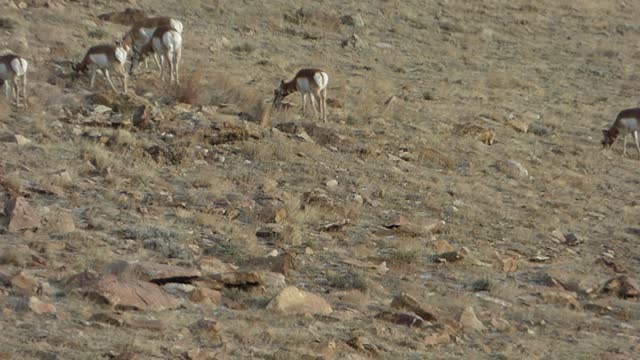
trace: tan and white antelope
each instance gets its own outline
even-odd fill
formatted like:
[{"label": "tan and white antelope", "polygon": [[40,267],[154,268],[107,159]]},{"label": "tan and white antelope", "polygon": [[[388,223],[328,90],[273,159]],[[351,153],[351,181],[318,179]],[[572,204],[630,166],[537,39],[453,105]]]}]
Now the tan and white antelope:
[{"label": "tan and white antelope", "polygon": [[116,44],[106,44],[94,46],[89,49],[81,62],[72,66],[73,70],[77,73],[84,73],[91,70],[91,76],[90,87],[93,89],[96,75],[98,71],[103,72],[114,92],[118,93],[109,75],[109,71],[120,74],[122,77],[124,93],[127,93],[127,73],[124,66],[126,61],[127,54],[125,49],[121,43],[117,42]]},{"label": "tan and white antelope", "polygon": [[[168,17],[155,17],[144,19],[133,24],[131,28],[124,36],[122,40],[124,45],[128,52],[131,50],[138,51],[148,44],[156,29],[160,27],[168,27],[182,34],[183,30],[183,24],[178,20]],[[161,69],[160,62],[155,53],[153,57],[160,70]],[[130,74],[133,73],[134,68],[133,63],[130,69]],[[145,58],[145,68],[148,66]]]},{"label": "tan and white antelope", "polygon": [[293,79],[288,82],[282,81],[277,89],[274,90],[274,97],[273,104],[277,106],[281,103],[284,98],[290,94],[297,91],[301,92],[302,102],[302,112],[304,115],[306,107],[306,96],[310,95],[314,115],[318,115],[315,105],[317,99],[321,120],[326,121],[326,90],[328,83],[328,77],[327,73],[321,70],[308,68],[299,70]]},{"label": "tan and white antelope", "polygon": [[603,134],[602,147],[611,147],[618,137],[619,136],[623,136],[623,156],[627,155],[626,154],[627,135],[632,134],[633,135],[637,149],[640,155],[640,145],[638,136],[638,132],[640,129],[640,108],[632,108],[630,109],[622,110],[617,116],[615,121],[609,129],[603,129]]},{"label": "tan and white antelope", "polygon": [[27,96],[26,92],[27,80],[28,62],[23,58],[14,54],[8,54],[0,56],[0,79],[4,83],[5,89],[5,95],[8,101],[10,98],[10,91],[13,95],[16,107],[19,107],[19,98],[20,96],[19,85],[20,79],[22,83],[22,96],[26,108],[27,105]]},{"label": "tan and white antelope", "polygon": [[139,50],[134,49],[134,54],[132,58],[132,63],[131,67],[134,68],[140,61],[144,59],[150,54],[156,55],[160,58],[161,74],[161,80],[164,81],[165,67],[165,59],[169,68],[170,76],[170,83],[173,83],[174,79],[176,84],[179,84],[179,64],[181,59],[182,45],[182,35],[172,27],[158,27],[151,37],[150,41]]}]

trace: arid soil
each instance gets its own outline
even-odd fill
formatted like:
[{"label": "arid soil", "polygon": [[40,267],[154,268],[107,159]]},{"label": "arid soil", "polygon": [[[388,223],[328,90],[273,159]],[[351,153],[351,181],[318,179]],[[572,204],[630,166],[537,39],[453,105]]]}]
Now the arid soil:
[{"label": "arid soil", "polygon": [[[640,352],[640,310],[638,281],[640,266],[640,156],[630,142],[627,157],[622,158],[622,138],[611,149],[601,150],[602,129],[610,125],[620,110],[637,106],[640,87],[640,3],[632,1],[497,1],[453,0],[317,1],[0,0],[0,51],[19,53],[29,61],[29,106],[17,108],[0,98],[0,359],[637,359]],[[117,40],[143,11],[146,16],[171,15],[185,24],[180,87],[162,83],[153,60],[129,79],[129,93],[114,94],[102,76],[90,90],[89,77],[72,75],[71,64],[81,61],[88,47]],[[273,89],[304,67],[323,68],[329,75],[327,123],[301,112],[299,94],[288,96],[289,108],[272,109]]]}]

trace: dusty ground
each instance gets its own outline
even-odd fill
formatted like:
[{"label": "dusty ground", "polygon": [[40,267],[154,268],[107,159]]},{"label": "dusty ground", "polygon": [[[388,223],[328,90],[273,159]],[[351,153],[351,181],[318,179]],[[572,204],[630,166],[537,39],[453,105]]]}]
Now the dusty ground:
[{"label": "dusty ground", "polygon": [[[457,1],[299,1],[137,1],[133,2],[152,15],[173,15],[185,25],[181,90],[166,90],[153,66],[132,78],[129,97],[112,97],[104,80],[97,80],[98,100],[88,88],[88,78],[71,79],[69,61],[79,62],[88,46],[118,38],[127,30],[124,25],[99,20],[96,16],[132,6],[128,1],[48,1],[25,1],[25,10],[2,5],[0,47],[23,54],[30,62],[30,108],[17,110],[0,100],[1,203],[22,195],[40,218],[35,229],[10,231],[8,212],[0,232],[0,359],[87,359],[91,358],[186,359],[229,358],[235,359],[366,358],[400,359],[634,359],[640,351],[640,303],[601,291],[606,281],[621,274],[635,280],[640,269],[638,155],[632,147],[623,159],[620,141],[609,151],[600,152],[601,129],[611,123],[619,110],[637,105],[640,3],[629,1]],[[215,302],[202,304],[189,295],[194,286],[162,286],[181,300],[181,307],[164,311],[132,310],[100,302],[68,287],[70,277],[85,270],[101,273],[115,260],[148,261],[199,270],[202,275],[259,269],[268,280],[256,286],[223,285]],[[328,123],[298,116],[299,96],[291,95],[295,109],[268,113],[268,101],[277,82],[310,65],[330,73]],[[331,314],[299,315],[274,311],[268,305],[285,285],[263,265],[272,250],[292,255],[291,269],[278,268],[288,284],[321,296],[332,306]],[[424,322],[390,303],[403,292],[412,296],[436,317]],[[14,304],[31,296],[56,307],[39,314]],[[215,320],[218,326],[207,337],[189,327],[199,319]],[[342,15],[362,15],[364,27],[342,24]],[[146,109],[142,124],[127,105],[132,103]],[[110,104],[114,112],[94,113],[96,103]],[[457,251],[457,261],[438,261],[446,251]],[[470,306],[481,323],[464,320]],[[16,145],[13,134],[21,134],[32,142]],[[483,142],[490,133],[496,139],[491,146]],[[24,276],[36,286],[20,286]],[[353,33],[366,43],[353,45]]]}]

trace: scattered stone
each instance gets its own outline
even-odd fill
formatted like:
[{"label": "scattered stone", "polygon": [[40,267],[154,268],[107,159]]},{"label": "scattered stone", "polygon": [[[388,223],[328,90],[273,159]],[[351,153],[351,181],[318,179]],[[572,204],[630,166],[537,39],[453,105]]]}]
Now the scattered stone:
[{"label": "scattered stone", "polygon": [[496,304],[500,305],[500,306],[508,308],[513,306],[511,303],[501,299],[491,296],[485,294],[481,292],[474,293],[477,298]]},{"label": "scattered stone", "polygon": [[447,263],[456,262],[461,260],[465,257],[463,253],[460,251],[449,251],[451,252],[447,252],[439,254],[435,256],[435,262],[440,263]]},{"label": "scattered stone", "polygon": [[600,256],[595,262],[603,265],[609,268],[615,272],[618,273],[625,273],[626,269],[622,266],[614,262],[613,260],[606,256]]},{"label": "scattered stone", "polygon": [[512,178],[519,179],[527,178],[529,175],[528,170],[520,163],[514,160],[510,159],[505,161],[499,161],[497,165],[500,170],[508,176]]},{"label": "scattered stone", "polygon": [[338,221],[330,223],[320,226],[319,230],[322,231],[328,232],[332,232],[341,231],[344,227],[350,223],[350,219],[343,219]]},{"label": "scattered stone", "polygon": [[434,248],[438,253],[442,253],[455,251],[455,248],[451,245],[447,241],[443,239],[438,239],[440,240],[437,240],[432,244]]},{"label": "scattered stone", "polygon": [[348,38],[342,41],[341,45],[344,49],[345,48],[349,47],[353,49],[365,49],[369,48],[369,43],[364,40],[357,35],[353,34]]},{"label": "scattered stone", "polygon": [[93,111],[95,113],[99,114],[103,114],[109,112],[113,111],[112,110],[111,108],[104,105],[98,104],[94,106]]},{"label": "scattered stone", "polygon": [[437,319],[433,312],[433,310],[419,303],[419,301],[413,297],[408,294],[403,292],[395,296],[392,301],[390,307],[398,309],[406,309],[412,311],[423,319],[427,321],[437,321]]},{"label": "scattered stone", "polygon": [[275,226],[266,226],[258,229],[255,234],[257,238],[261,240],[270,245],[275,245],[279,243],[283,238],[283,227],[279,225]]},{"label": "scattered stone", "polygon": [[383,226],[388,229],[396,229],[402,226],[406,226],[409,225],[409,220],[405,217],[401,215],[398,215],[393,217],[385,224]]},{"label": "scattered stone", "polygon": [[277,296],[273,298],[267,306],[268,309],[288,314],[304,314],[315,315],[313,314],[328,315],[333,311],[329,303],[321,297],[315,294],[300,290],[294,286],[290,286],[281,291]]},{"label": "scattered stone", "polygon": [[56,312],[56,307],[52,304],[43,302],[37,298],[32,296],[29,299],[28,305],[30,310],[36,314],[55,314]]},{"label": "scattered stone", "polygon": [[107,13],[98,15],[98,19],[115,23],[123,25],[131,25],[138,21],[143,19],[147,16],[143,10],[134,8],[128,8],[123,11]]},{"label": "scattered stone", "polygon": [[428,233],[437,231],[447,223],[443,220],[435,219],[424,219],[420,221],[421,229],[424,233]]},{"label": "scattered stone", "polygon": [[353,15],[345,15],[340,18],[342,24],[350,26],[359,27],[364,27],[365,25],[363,20],[360,14],[357,14]]},{"label": "scattered stone", "polygon": [[[360,268],[368,269],[372,269],[381,274],[388,272],[389,268],[387,267],[386,260],[377,265],[371,262],[362,261],[355,259],[343,259],[342,262],[346,264]],[[313,249],[308,249],[311,250]]]},{"label": "scattered stone", "polygon": [[539,294],[545,303],[556,304],[560,304],[568,306],[573,309],[579,309],[581,308],[580,304],[577,299],[577,294],[573,292],[566,291],[560,290],[546,290]]},{"label": "scattered stone", "polygon": [[496,136],[494,131],[479,125],[474,122],[465,122],[465,123],[457,125],[454,130],[455,134],[473,137],[477,140],[488,145],[493,145]]},{"label": "scattered stone", "polygon": [[190,296],[190,300],[197,303],[201,303],[217,305],[221,303],[222,297],[221,292],[216,290],[203,287],[198,287],[193,291],[191,292]]},{"label": "scattered stone", "polygon": [[629,298],[640,297],[640,292],[637,284],[625,274],[620,276],[616,277],[609,280],[604,284],[601,290],[601,293],[614,294],[621,298]]},{"label": "scattered stone", "polygon": [[530,258],[529,261],[532,262],[539,262],[537,263],[545,262],[551,259],[549,256],[540,255],[536,255],[536,256]]},{"label": "scattered stone", "polygon": [[509,120],[508,124],[517,131],[523,133],[527,133],[529,129],[529,123],[521,119],[511,119],[513,120]]},{"label": "scattered stone", "polygon": [[259,270],[272,272],[287,275],[289,274],[289,270],[294,268],[294,252],[287,252],[274,256],[258,257],[250,259],[247,262],[243,264],[243,269],[252,270]]},{"label": "scattered stone", "polygon": [[390,49],[394,46],[388,43],[382,42],[378,42],[374,45],[377,47],[381,49]]},{"label": "scattered stone", "polygon": [[89,321],[91,321],[105,324],[113,326],[120,326],[124,325],[124,320],[118,315],[112,313],[108,313],[103,312],[99,313],[96,313],[92,315],[89,319]]},{"label": "scattered stone", "polygon": [[449,343],[451,340],[451,334],[453,330],[450,326],[446,326],[444,331],[443,332],[439,334],[435,334],[428,336],[425,337],[424,340],[425,345],[430,346],[435,346]]},{"label": "scattered stone", "polygon": [[74,219],[72,215],[66,211],[59,209],[61,210],[51,212],[44,216],[44,220],[45,228],[48,233],[59,234],[68,234],[76,230]]},{"label": "scattered stone", "polygon": [[326,102],[328,106],[332,108],[336,108],[340,109],[344,107],[342,100],[334,98],[327,98]]},{"label": "scattered stone", "polygon": [[380,350],[371,340],[366,337],[362,336],[355,336],[345,342],[352,348],[358,351],[368,353],[374,355],[380,352]]},{"label": "scattered stone", "polygon": [[47,303],[43,302],[36,297],[33,296],[29,297],[12,297],[8,299],[7,303],[7,307],[15,311],[31,311],[36,314],[54,314],[57,312],[56,307],[52,304]]},{"label": "scattered stone", "polygon": [[338,186],[338,181],[334,179],[333,179],[326,181],[325,185],[330,188]]},{"label": "scattered stone", "polygon": [[301,195],[301,209],[305,209],[307,205],[313,205],[331,209],[335,207],[334,200],[328,195],[327,191],[321,188],[315,188],[315,189],[305,192]]},{"label": "scattered stone", "polygon": [[127,280],[139,280],[148,281],[160,285],[168,283],[187,283],[201,276],[201,272],[196,269],[143,261],[139,262],[130,262],[119,260],[108,265],[106,271],[111,274],[116,276],[120,279]]},{"label": "scattered stone", "polygon": [[189,297],[192,292],[195,291],[195,286],[189,284],[179,283],[166,283],[161,285],[162,289],[168,293],[175,296],[180,297]]},{"label": "scattered stone", "polygon": [[236,272],[231,272],[209,275],[203,278],[212,280],[218,282],[220,285],[216,289],[221,289],[222,287],[247,289],[258,286],[262,286],[265,282],[264,275],[262,272],[252,271],[242,272],[244,271],[238,271]]},{"label": "scattered stone", "polygon": [[22,146],[27,145],[32,143],[32,141],[22,135],[18,134],[14,134],[2,138],[2,142],[14,143],[18,145],[18,146]]},{"label": "scattered stone", "polygon": [[412,313],[402,313],[386,312],[382,312],[375,316],[377,318],[394,324],[407,326],[408,327],[423,327],[426,325],[424,319],[417,315]]},{"label": "scattered stone", "polygon": [[507,257],[505,258],[501,258],[500,260],[502,264],[502,268],[505,273],[512,273],[518,270],[518,260],[514,258]]},{"label": "scattered stone", "polygon": [[484,325],[476,316],[473,307],[470,306],[465,308],[463,312],[461,313],[459,323],[464,332],[478,331],[482,331],[486,329]]},{"label": "scattered stone", "polygon": [[258,214],[259,220],[265,223],[282,223],[288,217],[288,213],[286,208],[282,206],[264,206]]},{"label": "scattered stone", "polygon": [[11,287],[19,293],[23,295],[34,295],[38,292],[41,287],[39,283],[36,279],[22,271],[21,272],[10,278]]},{"label": "scattered stone", "polygon": [[498,331],[504,332],[509,330],[511,329],[511,325],[510,324],[507,320],[500,318],[492,318],[491,322],[491,326]]},{"label": "scattered stone", "polygon": [[195,322],[189,326],[189,329],[192,334],[197,335],[203,338],[209,342],[215,342],[219,341],[219,334],[221,330],[219,324],[215,320],[209,319],[200,319]]},{"label": "scattered stone", "polygon": [[166,293],[157,285],[149,282],[137,280],[120,280],[116,277],[112,275],[99,275],[86,271],[75,275],[68,280],[65,287],[68,289],[75,289],[86,296],[96,301],[109,304],[118,309],[129,310],[129,309],[158,311],[176,308],[181,304],[176,298]]},{"label": "scattered stone", "polygon": [[9,220],[8,228],[9,232],[15,233],[24,230],[32,230],[38,228],[40,225],[41,220],[37,211],[31,207],[25,198],[20,196],[18,196],[10,199],[5,206],[5,214],[8,216]]}]

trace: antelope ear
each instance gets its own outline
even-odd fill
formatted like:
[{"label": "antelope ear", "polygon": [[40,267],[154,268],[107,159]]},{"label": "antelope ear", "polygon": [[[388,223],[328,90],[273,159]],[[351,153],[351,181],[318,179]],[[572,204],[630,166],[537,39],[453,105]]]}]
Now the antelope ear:
[{"label": "antelope ear", "polygon": [[603,135],[607,135],[608,134],[608,130],[606,129],[602,129],[602,131]]},{"label": "antelope ear", "polygon": [[280,85],[282,88],[285,84],[284,80],[281,80]]}]

